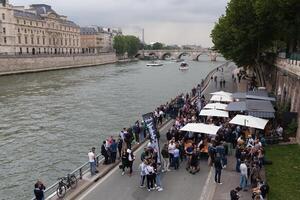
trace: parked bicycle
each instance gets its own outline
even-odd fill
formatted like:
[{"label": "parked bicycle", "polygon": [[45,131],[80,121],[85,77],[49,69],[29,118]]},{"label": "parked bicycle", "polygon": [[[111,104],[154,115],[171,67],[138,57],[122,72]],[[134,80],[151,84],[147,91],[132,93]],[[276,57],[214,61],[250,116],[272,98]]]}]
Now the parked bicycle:
[{"label": "parked bicycle", "polygon": [[77,179],[75,175],[73,174],[68,174],[67,177],[62,177],[57,179],[59,180],[58,186],[56,190],[56,193],[59,198],[63,198],[65,195],[67,191],[67,189],[71,188],[72,189],[76,188],[77,184]]}]

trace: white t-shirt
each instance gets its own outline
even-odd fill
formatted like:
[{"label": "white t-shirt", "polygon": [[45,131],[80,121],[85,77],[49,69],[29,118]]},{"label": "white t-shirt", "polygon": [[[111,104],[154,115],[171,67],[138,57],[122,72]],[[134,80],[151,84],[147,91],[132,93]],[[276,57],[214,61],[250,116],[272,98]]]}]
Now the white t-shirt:
[{"label": "white t-shirt", "polygon": [[242,163],[240,166],[240,168],[241,174],[246,176],[247,178],[247,171],[248,173],[247,168],[247,167],[245,163]]},{"label": "white t-shirt", "polygon": [[173,154],[175,149],[176,149],[176,144],[174,143],[172,144],[171,142],[168,146],[168,152],[172,154]]},{"label": "white t-shirt", "polygon": [[94,162],[95,160],[95,154],[93,152],[89,152],[88,154],[89,160],[89,162]]}]

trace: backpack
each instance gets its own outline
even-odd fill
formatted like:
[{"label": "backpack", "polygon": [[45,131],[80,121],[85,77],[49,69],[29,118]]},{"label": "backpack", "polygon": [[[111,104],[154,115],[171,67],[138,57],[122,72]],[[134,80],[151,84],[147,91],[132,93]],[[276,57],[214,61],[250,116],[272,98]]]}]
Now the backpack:
[{"label": "backpack", "polygon": [[230,193],[231,200],[238,200],[239,198],[239,197],[236,190],[231,190]]}]

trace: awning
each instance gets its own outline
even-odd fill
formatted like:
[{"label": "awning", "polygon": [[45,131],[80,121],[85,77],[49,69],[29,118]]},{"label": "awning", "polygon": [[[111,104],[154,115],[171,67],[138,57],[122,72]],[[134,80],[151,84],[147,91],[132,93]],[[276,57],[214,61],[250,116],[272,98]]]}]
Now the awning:
[{"label": "awning", "polygon": [[243,126],[255,128],[261,129],[263,130],[268,122],[268,120],[263,119],[255,117],[248,115],[236,115],[229,123]]},{"label": "awning", "polygon": [[217,95],[213,95],[210,100],[210,101],[223,102],[232,102],[233,100],[233,98],[229,96],[223,96]]},{"label": "awning", "polygon": [[179,130],[182,131],[188,131],[192,132],[203,133],[207,134],[216,135],[216,134],[221,127],[220,126],[216,126],[212,124],[195,123],[190,123],[184,126],[184,127]]},{"label": "awning", "polygon": [[217,92],[209,93],[213,95],[226,96],[232,96],[232,93],[227,92],[223,91],[219,91]]},{"label": "awning", "polygon": [[227,104],[219,103],[210,103],[206,105],[205,105],[204,109],[215,109],[222,110],[226,110],[227,106]]},{"label": "awning", "polygon": [[245,99],[246,97],[246,93],[242,92],[235,92],[237,93],[233,93],[232,96],[234,99]]},{"label": "awning", "polygon": [[274,110],[272,103],[269,101],[259,100],[255,100],[247,99],[246,101],[246,105],[247,111],[252,112],[256,111],[263,112],[269,112],[273,113],[275,112],[275,108]]},{"label": "awning", "polygon": [[226,109],[228,111],[245,111],[246,109],[246,102],[244,101],[240,101],[242,102],[233,102],[229,103]]},{"label": "awning", "polygon": [[222,117],[229,117],[229,115],[227,111],[218,110],[214,109],[203,109],[201,110],[199,115],[202,116],[207,116]]},{"label": "awning", "polygon": [[253,95],[246,95],[246,98],[249,99],[266,100],[264,101],[276,101],[276,99],[272,97],[261,96]]},{"label": "awning", "polygon": [[268,97],[268,92],[265,90],[258,90],[254,91],[249,91],[248,90],[247,95],[259,96]]},{"label": "awning", "polygon": [[275,114],[272,112],[265,112],[255,111],[251,111],[247,113],[252,116],[266,119],[270,119],[275,118]]}]

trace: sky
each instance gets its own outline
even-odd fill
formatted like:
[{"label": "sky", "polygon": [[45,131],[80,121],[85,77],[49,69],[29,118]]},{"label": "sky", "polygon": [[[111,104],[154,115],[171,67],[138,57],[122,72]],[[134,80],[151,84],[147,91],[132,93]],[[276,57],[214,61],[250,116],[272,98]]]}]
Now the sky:
[{"label": "sky", "polygon": [[142,38],[142,29],[144,29],[145,43],[157,42],[161,42],[168,45],[175,44],[181,45],[188,44],[200,45],[204,47],[209,47],[213,46],[210,36],[211,31],[215,23],[221,15],[225,13],[225,8],[227,4],[228,0],[83,0],[10,0],[9,2],[14,5],[22,5],[27,6],[31,4],[42,3],[50,5],[59,14],[68,16],[69,19],[81,26],[96,25],[107,27],[118,27],[122,28],[124,34],[132,34]]}]

